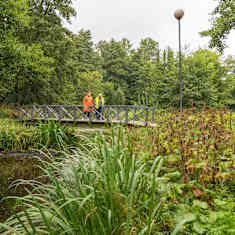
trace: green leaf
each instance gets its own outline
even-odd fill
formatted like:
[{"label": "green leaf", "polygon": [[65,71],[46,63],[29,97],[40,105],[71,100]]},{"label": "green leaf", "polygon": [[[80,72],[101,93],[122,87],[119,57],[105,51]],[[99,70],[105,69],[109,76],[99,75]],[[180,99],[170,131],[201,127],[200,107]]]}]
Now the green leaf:
[{"label": "green leaf", "polygon": [[194,200],[193,203],[193,207],[199,207],[203,209],[208,209],[208,204],[205,202],[198,200]]},{"label": "green leaf", "polygon": [[188,223],[192,222],[196,220],[196,216],[192,213],[187,213],[189,214],[185,214],[181,220],[176,226],[173,232],[172,231],[172,235],[176,235],[178,232],[182,230],[183,226],[187,223]]},{"label": "green leaf", "polygon": [[226,202],[218,199],[214,199],[214,201],[215,205],[220,206],[225,206],[226,204]]},{"label": "green leaf", "polygon": [[226,212],[221,211],[217,212],[211,211],[213,212],[210,212],[208,220],[208,223],[215,223],[217,220],[226,216]]},{"label": "green leaf", "polygon": [[193,228],[197,233],[202,234],[206,231],[205,230],[199,222],[194,222],[193,224]]},{"label": "green leaf", "polygon": [[181,173],[177,171],[171,173],[169,173],[163,176],[168,178],[172,181],[176,181],[180,179],[181,179]]}]

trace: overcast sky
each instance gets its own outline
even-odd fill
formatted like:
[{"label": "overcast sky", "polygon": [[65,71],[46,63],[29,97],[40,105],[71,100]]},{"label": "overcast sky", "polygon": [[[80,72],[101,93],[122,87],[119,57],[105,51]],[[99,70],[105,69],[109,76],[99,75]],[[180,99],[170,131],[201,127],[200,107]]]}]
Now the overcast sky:
[{"label": "overcast sky", "polygon": [[[214,8],[216,3],[214,0],[74,0],[74,6],[78,13],[77,17],[73,19],[72,23],[69,27],[72,31],[76,33],[83,28],[91,30],[92,36],[95,43],[101,40],[109,40],[112,38],[119,40],[123,38],[126,38],[130,40],[134,46],[137,46],[140,40],[144,38],[149,37],[159,42],[160,47],[164,48],[168,46],[176,50],[178,49],[178,28],[177,21],[173,15],[176,9],[181,8],[185,11],[185,15],[181,22],[182,22],[182,45],[190,45],[191,50],[198,49],[200,46],[204,48],[208,46],[208,39],[200,37],[199,32],[208,29],[210,25],[209,20],[210,16],[209,15]],[[229,48],[225,50],[226,55],[230,54],[235,55],[235,41],[235,34],[233,31],[229,37],[228,41]]]}]

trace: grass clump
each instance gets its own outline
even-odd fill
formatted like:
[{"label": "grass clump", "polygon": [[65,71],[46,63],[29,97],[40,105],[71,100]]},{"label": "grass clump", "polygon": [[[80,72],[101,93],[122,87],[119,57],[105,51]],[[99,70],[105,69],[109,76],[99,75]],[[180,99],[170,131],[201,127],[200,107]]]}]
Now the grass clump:
[{"label": "grass clump", "polygon": [[88,149],[92,146],[94,151],[90,152],[76,150],[73,154],[65,154],[62,162],[54,161],[51,163],[44,162],[46,167],[44,168],[45,176],[49,178],[50,184],[41,184],[34,182],[28,182],[35,188],[26,196],[18,199],[21,203],[22,211],[14,215],[3,224],[1,224],[2,234],[7,234],[11,233],[18,234],[98,234],[151,234],[158,230],[155,221],[157,216],[160,212],[165,199],[164,192],[159,189],[157,181],[162,162],[161,158],[155,159],[147,163],[140,160],[136,159],[133,153],[131,144],[126,145],[125,140],[120,129],[116,136],[113,135],[109,140],[108,144],[104,138],[96,138],[93,143],[87,143]]},{"label": "grass clump", "polygon": [[18,117],[18,112],[16,108],[16,107],[11,106],[9,105],[5,105],[1,104],[0,107],[0,119],[14,119]]},{"label": "grass clump", "polygon": [[37,149],[41,149],[43,148],[48,149],[63,150],[67,149],[71,146],[75,147],[77,144],[77,139],[74,135],[72,130],[69,128],[65,126],[60,125],[55,121],[49,121],[45,124],[41,122],[38,127],[36,129],[33,137],[35,138],[34,140],[35,144],[34,148]]},{"label": "grass clump", "polygon": [[70,128],[61,125],[54,121],[49,121],[45,123],[39,123],[39,125],[35,127],[30,126],[30,127],[24,124],[20,124],[8,119],[4,119],[1,121],[0,132],[0,151],[5,152],[31,152],[35,150],[51,149],[59,151],[67,149],[71,146],[76,146],[78,142],[77,139]]}]

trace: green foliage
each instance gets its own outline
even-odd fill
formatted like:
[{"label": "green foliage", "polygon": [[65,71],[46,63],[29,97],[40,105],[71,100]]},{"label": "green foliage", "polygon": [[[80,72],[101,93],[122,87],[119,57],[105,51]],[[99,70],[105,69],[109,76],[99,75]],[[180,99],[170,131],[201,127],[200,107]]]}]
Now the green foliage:
[{"label": "green foliage", "polygon": [[123,88],[117,87],[119,88],[115,89],[114,84],[111,82],[105,82],[103,85],[104,89],[103,87],[104,92],[105,102],[108,105],[124,105],[126,100],[125,95],[122,89]]},{"label": "green foliage", "polygon": [[184,99],[185,105],[189,105],[191,100],[197,104],[200,102],[201,105],[214,106],[225,105],[227,100],[231,95],[231,89],[234,85],[234,79],[228,79],[227,76],[226,67],[221,64],[219,55],[217,53],[202,49],[197,51],[190,56],[185,58],[184,67]]},{"label": "green foliage", "polygon": [[[231,112],[225,109],[213,109],[197,111],[193,108],[180,113],[176,111],[168,112],[156,112],[157,128],[135,128],[131,127],[113,128],[111,133],[79,138],[79,145],[70,138],[69,142],[74,146],[80,146],[70,154],[63,154],[58,158],[48,158],[42,165],[46,176],[41,179],[49,179],[46,184],[29,181],[19,181],[16,185],[28,185],[34,189],[25,197],[17,197],[21,211],[15,214],[0,226],[6,234],[10,231],[21,234],[33,233],[33,230],[44,233],[49,229],[48,234],[56,234],[65,232],[87,234],[146,234],[163,234],[167,231],[173,234],[234,234],[234,208],[235,204],[234,177],[235,147],[234,143],[233,122],[234,117]],[[53,122],[46,125],[41,124],[37,132],[38,139],[44,140],[43,145],[50,149],[53,146],[60,146],[52,148],[61,148],[66,150],[58,139],[62,138],[66,143],[70,132],[63,138],[64,129],[62,134],[60,128]]]},{"label": "green foliage", "polygon": [[46,96],[48,85],[48,79],[53,70],[50,67],[53,61],[44,56],[40,46],[34,44],[28,45],[21,43],[17,37],[15,37],[16,32],[23,26],[27,27],[29,16],[27,15],[28,11],[28,6],[25,1],[7,1],[1,2],[1,19],[3,19],[1,25],[4,29],[1,34],[0,47],[0,52],[1,58],[0,65],[1,69],[0,76],[0,103],[16,103],[21,104],[37,102],[41,103],[43,98]]},{"label": "green foliage", "polygon": [[133,129],[129,130],[134,151],[138,157],[145,160],[158,158],[159,155],[164,156],[164,163],[160,174],[161,178],[158,187],[167,192],[167,203],[165,203],[156,223],[161,227],[162,231],[172,231],[172,234],[182,234],[186,233],[193,234],[234,234],[234,222],[235,217],[234,210],[235,203],[234,178],[235,180],[234,167],[235,158],[234,149],[234,138],[232,122],[233,120],[231,113],[225,110],[216,110],[214,109],[197,112],[189,110],[181,115],[177,112],[171,112],[171,114],[157,114],[158,126],[156,129],[151,128],[147,129]]},{"label": "green foliage", "polygon": [[[15,61],[4,60],[3,69],[2,71],[4,75],[1,80],[1,93],[0,98],[1,102],[5,103],[9,103],[16,104],[14,103],[22,104],[43,103],[47,97],[49,84],[48,79],[53,72],[53,70],[49,67],[52,63],[51,59],[43,56],[43,52],[41,51],[40,47],[35,45],[29,47],[22,44],[18,44],[12,48],[6,47],[7,52],[4,56],[11,56]],[[7,72],[10,68],[11,73],[13,73],[8,76]]]},{"label": "green foliage", "polygon": [[235,23],[234,25],[235,19],[235,1],[233,0],[217,0],[218,4],[217,6],[212,13],[212,17],[211,22],[212,22],[212,26],[209,30],[202,32],[201,33],[202,36],[209,36],[210,38],[210,47],[216,47],[221,54],[226,47],[225,39],[226,41],[227,37],[231,30],[235,29]]},{"label": "green foliage", "polygon": [[151,234],[158,230],[158,227],[153,224],[156,216],[161,210],[161,206],[164,201],[162,194],[158,189],[156,182],[161,162],[160,158],[148,164],[134,158],[131,144],[126,148],[122,131],[119,130],[110,140],[109,145],[104,138],[99,138],[95,143],[87,143],[94,147],[93,151],[88,153],[87,152],[75,151],[73,156],[65,154],[63,162],[53,162],[49,164],[45,161],[45,175],[49,178],[50,184],[45,184],[29,183],[38,191],[37,195],[31,194],[17,199],[24,204],[19,204],[23,210],[7,220],[5,224],[0,227],[6,231],[1,234],[12,232],[23,234],[39,232],[53,234],[68,232],[72,234],[130,234],[131,230],[138,234]]},{"label": "green foliage", "polygon": [[105,82],[111,82],[114,84],[114,88],[116,89],[121,88],[125,95],[125,97],[129,97],[128,91],[128,87],[130,87],[130,78],[129,80],[131,70],[130,67],[130,56],[131,50],[130,52],[131,47],[130,43],[127,39],[123,39],[119,42],[118,42],[113,39],[110,42],[102,41],[98,43],[97,48],[98,52],[101,56],[103,60],[103,66],[104,74],[103,78]]},{"label": "green foliage", "polygon": [[[95,45],[90,31],[82,29],[78,33],[74,34],[64,27],[63,21],[69,22],[76,13],[72,6],[72,0],[54,0],[48,1],[40,0],[18,1],[9,0],[1,2],[0,9],[1,18],[0,25],[0,53],[1,57],[0,64],[0,102],[10,104],[59,104],[81,104],[86,91],[91,90],[94,98],[100,91],[105,94],[106,104],[130,104],[154,106],[162,108],[179,106],[179,88],[178,55],[169,47],[163,50],[159,49],[158,42],[150,38],[143,38],[138,47],[134,48],[128,39],[101,41]],[[199,106],[233,106],[235,102],[234,95],[234,58],[222,59],[217,53],[200,49],[190,53],[182,52],[183,74],[183,107],[188,107],[193,103]],[[232,26],[234,1],[219,1],[219,5],[214,12],[213,30],[207,32],[213,34],[212,44],[219,42],[221,35],[228,33],[228,28]]]},{"label": "green foliage", "polygon": [[14,108],[10,106],[5,105],[1,105],[0,108],[0,120],[7,119],[13,119],[17,117],[17,110]]},{"label": "green foliage", "polygon": [[92,42],[92,38],[91,33],[89,30],[85,31],[86,30],[80,30],[77,35],[73,35],[73,58],[73,62],[78,72],[86,72],[97,71],[102,72],[102,59],[99,55],[94,49],[94,43]]},{"label": "green foliage", "polygon": [[12,0],[8,0],[6,1],[1,1],[0,6],[0,42],[9,40],[13,38],[13,34],[15,31],[16,27],[27,25],[29,18],[28,20],[27,13],[28,9],[27,2],[26,0],[22,0],[16,1]]},{"label": "green foliage", "polygon": [[103,93],[103,85],[102,76],[98,71],[94,71],[92,72],[81,72],[77,73],[77,78],[75,79],[77,80],[72,83],[67,84],[66,91],[66,102],[69,104],[73,103],[76,104],[82,104],[83,98],[87,93],[89,91],[90,91],[93,98],[94,99],[99,93]]},{"label": "green foliage", "polygon": [[48,123],[44,124],[40,124],[38,128],[36,128],[35,139],[35,144],[36,144],[35,148],[38,149],[44,148],[47,149],[63,150],[68,149],[69,146],[76,146],[76,138],[68,127],[63,126],[59,125],[54,121],[48,121]]},{"label": "green foliage", "polygon": [[5,152],[29,152],[37,150],[49,149],[54,150],[58,150],[56,151],[67,149],[71,146],[75,146],[78,145],[78,139],[74,135],[71,129],[67,127],[59,125],[55,121],[50,121],[45,124],[41,123],[37,128],[30,127],[30,128],[24,125],[16,124],[12,121],[1,119],[0,138],[0,151]]}]

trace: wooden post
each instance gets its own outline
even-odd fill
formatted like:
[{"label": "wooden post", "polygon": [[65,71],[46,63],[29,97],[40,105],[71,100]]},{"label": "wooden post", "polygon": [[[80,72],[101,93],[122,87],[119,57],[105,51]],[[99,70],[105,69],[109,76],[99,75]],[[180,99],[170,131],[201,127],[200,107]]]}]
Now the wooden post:
[{"label": "wooden post", "polygon": [[17,116],[18,116],[20,120],[23,120],[23,112],[21,108],[22,107],[17,107],[17,114],[18,112]]},{"label": "wooden post", "polygon": [[152,120],[150,121],[154,122],[155,120],[155,108],[152,108]]},{"label": "wooden post", "polygon": [[126,113],[125,111],[125,123],[128,124],[128,116],[129,112],[128,114],[129,110],[127,106],[125,108]]},{"label": "wooden post", "polygon": [[146,115],[145,122],[147,123],[149,119],[148,117],[149,113],[149,107],[146,107]]},{"label": "wooden post", "polygon": [[34,106],[30,107],[31,109],[31,118],[33,121],[34,117]]},{"label": "wooden post", "polygon": [[138,120],[136,119],[137,115],[136,113],[137,109],[138,108],[134,107],[134,121]]},{"label": "wooden post", "polygon": [[117,120],[120,120],[120,112],[121,110],[119,105],[117,108]]}]

